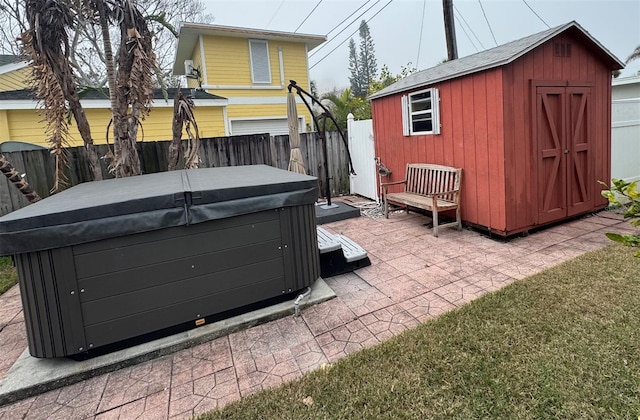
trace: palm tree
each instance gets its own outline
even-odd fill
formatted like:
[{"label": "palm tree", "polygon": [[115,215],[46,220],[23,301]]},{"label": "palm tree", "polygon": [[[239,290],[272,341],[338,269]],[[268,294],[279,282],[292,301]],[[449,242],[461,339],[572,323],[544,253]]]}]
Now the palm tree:
[{"label": "palm tree", "polygon": [[625,64],[627,64],[632,61],[638,59],[640,59],[640,45],[638,45],[626,60]]},{"label": "palm tree", "polygon": [[[64,115],[66,101],[74,116],[88,152],[94,180],[102,179],[98,158],[94,148],[90,128],[79,100],[77,90],[77,82],[68,59],[70,46],[66,31],[74,25],[74,13],[88,16],[90,21],[99,25],[102,34],[112,115],[113,152],[107,156],[111,158],[110,169],[117,178],[141,174],[140,163],[136,147],[138,127],[150,112],[153,95],[153,75],[157,73],[156,57],[152,47],[152,34],[145,19],[132,0],[84,0],[74,3],[75,10],[71,10],[68,0],[28,0],[25,7],[30,29],[22,37],[25,53],[32,59],[33,81],[36,86],[36,97],[42,102],[52,153],[56,156],[57,180],[53,190],[58,190],[64,183],[63,169],[66,163],[65,151],[67,131]],[[109,30],[111,22],[119,24],[120,36],[116,65]]]},{"label": "palm tree", "polygon": [[[323,102],[328,102],[326,106],[330,109],[339,126],[339,128],[343,130],[347,128],[347,122],[348,114],[351,113],[358,119],[367,119],[371,117],[371,113],[370,104],[364,99],[353,96],[350,87],[340,92],[339,91],[335,91],[324,94],[321,98]],[[331,121],[327,121],[327,130],[335,129],[334,125]]]},{"label": "palm tree", "polygon": [[95,181],[103,178],[87,119],[78,97],[77,84],[72,68],[67,58],[69,53],[69,44],[66,30],[73,26],[73,14],[65,1],[57,0],[26,0],[25,11],[29,29],[21,35],[24,54],[31,59],[32,82],[35,87],[35,95],[41,104],[47,125],[48,141],[56,161],[56,179],[52,191],[57,191],[65,186],[66,182],[63,172],[67,159],[65,148],[68,134],[66,120],[67,104],[76,121],[89,158],[90,170]]},{"label": "palm tree", "polygon": [[114,150],[115,160],[112,165],[117,178],[141,174],[140,163],[135,145],[137,138],[138,127],[151,110],[154,84],[152,77],[157,71],[156,57],[152,45],[152,34],[147,25],[146,20],[131,0],[121,0],[114,3],[113,13],[120,18],[120,27],[121,37],[118,52],[118,66],[115,79],[116,97],[116,105],[112,107],[114,134]]}]

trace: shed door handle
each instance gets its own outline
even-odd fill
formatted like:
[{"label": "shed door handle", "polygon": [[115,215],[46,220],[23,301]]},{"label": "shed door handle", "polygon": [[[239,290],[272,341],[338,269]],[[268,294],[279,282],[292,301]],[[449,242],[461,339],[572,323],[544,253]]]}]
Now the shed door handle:
[{"label": "shed door handle", "polygon": [[568,154],[569,153],[569,149],[565,149],[564,152],[564,154]]}]

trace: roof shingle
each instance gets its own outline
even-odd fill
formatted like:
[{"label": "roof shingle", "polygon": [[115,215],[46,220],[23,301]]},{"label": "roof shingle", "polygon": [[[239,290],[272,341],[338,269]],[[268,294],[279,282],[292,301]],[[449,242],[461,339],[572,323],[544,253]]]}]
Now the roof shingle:
[{"label": "roof shingle", "polygon": [[436,66],[412,74],[370,96],[370,100],[409,90],[418,87],[425,86],[500,66],[510,63],[553,37],[571,28],[575,28],[600,48],[603,53],[611,60],[612,64],[624,68],[623,63],[611,53],[576,22],[572,21],[566,24],[555,27],[478,53],[440,64]]}]

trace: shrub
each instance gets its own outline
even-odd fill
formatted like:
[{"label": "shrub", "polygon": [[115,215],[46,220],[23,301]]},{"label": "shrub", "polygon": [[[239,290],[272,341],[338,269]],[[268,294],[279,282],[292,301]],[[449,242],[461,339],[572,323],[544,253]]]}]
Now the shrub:
[{"label": "shrub", "polygon": [[[638,191],[637,181],[629,182],[620,179],[612,178],[613,188],[601,191],[602,196],[608,199],[611,204],[621,206],[626,210],[624,216],[625,219],[631,219],[631,225],[636,227],[640,226],[640,194]],[[607,237],[612,240],[629,246],[640,247],[640,234],[628,234],[606,233]],[[640,251],[635,253],[635,257],[640,258]],[[609,187],[606,183],[599,182],[606,187]]]}]

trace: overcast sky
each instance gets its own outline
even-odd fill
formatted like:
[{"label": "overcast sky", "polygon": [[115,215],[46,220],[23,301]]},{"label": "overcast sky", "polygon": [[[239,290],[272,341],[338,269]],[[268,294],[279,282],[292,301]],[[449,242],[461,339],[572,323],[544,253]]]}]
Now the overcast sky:
[{"label": "overcast sky", "polygon": [[[375,46],[375,51],[379,69],[385,63],[394,74],[399,73],[402,66],[410,62],[419,69],[432,67],[447,58],[441,0],[259,0],[203,0],[209,11],[215,18],[214,24],[312,34],[327,35],[328,41],[310,53],[310,78],[316,81],[321,92],[335,88],[348,87],[348,39],[352,36],[358,45],[359,40],[357,30],[361,19],[367,20]],[[496,42],[502,44],[543,30],[575,20],[623,62],[640,42],[640,0],[519,0],[454,0],[458,51],[460,57],[496,46]],[[621,77],[633,75],[640,71],[640,59],[628,64]],[[358,9],[356,13],[342,24],[339,23]]]}]

